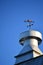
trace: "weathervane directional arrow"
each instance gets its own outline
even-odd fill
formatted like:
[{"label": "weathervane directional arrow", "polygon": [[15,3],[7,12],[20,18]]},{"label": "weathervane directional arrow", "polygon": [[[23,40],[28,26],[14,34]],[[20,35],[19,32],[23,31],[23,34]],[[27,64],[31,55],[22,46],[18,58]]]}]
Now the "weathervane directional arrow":
[{"label": "weathervane directional arrow", "polygon": [[35,21],[30,20],[26,20],[23,22],[27,22],[27,24],[28,22],[27,27],[29,27],[29,31],[30,30],[34,22]]}]

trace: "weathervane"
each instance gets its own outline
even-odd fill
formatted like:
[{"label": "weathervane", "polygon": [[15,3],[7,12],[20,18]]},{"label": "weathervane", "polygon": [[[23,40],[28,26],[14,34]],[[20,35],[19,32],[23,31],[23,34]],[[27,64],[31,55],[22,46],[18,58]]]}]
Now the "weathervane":
[{"label": "weathervane", "polygon": [[23,22],[27,22],[27,24],[28,22],[27,27],[29,27],[29,31],[30,30],[34,22],[35,21],[30,20],[26,20]]}]

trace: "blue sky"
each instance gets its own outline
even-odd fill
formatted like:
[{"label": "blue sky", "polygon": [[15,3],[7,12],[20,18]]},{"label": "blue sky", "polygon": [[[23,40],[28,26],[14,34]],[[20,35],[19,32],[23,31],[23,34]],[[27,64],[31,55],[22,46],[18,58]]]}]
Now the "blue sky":
[{"label": "blue sky", "polygon": [[[19,39],[20,33],[27,30],[26,23],[24,23],[24,20],[27,19],[31,19],[35,21],[34,26],[33,25],[32,29],[40,31],[42,34],[43,36],[43,0],[0,0],[0,65],[13,65],[15,63],[15,59],[14,56],[18,54],[22,48],[22,47],[19,43]],[[39,46],[42,51],[43,51],[43,42],[42,40],[42,44]]]}]

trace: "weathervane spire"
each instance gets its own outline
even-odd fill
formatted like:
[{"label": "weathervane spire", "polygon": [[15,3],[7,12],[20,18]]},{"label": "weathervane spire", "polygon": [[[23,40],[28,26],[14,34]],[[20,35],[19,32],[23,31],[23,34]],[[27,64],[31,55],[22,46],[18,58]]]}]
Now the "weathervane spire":
[{"label": "weathervane spire", "polygon": [[32,26],[34,21],[28,19],[28,20],[23,21],[28,23],[27,26],[28,28],[29,26],[29,30],[30,30]]}]

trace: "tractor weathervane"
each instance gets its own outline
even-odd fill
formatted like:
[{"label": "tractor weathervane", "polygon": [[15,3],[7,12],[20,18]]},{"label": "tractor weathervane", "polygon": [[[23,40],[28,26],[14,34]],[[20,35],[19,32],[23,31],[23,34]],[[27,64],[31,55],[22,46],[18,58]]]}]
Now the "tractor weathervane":
[{"label": "tractor weathervane", "polygon": [[27,22],[27,24],[28,22],[27,27],[29,27],[29,31],[30,30],[34,22],[35,21],[30,20],[26,20],[23,22]]}]

